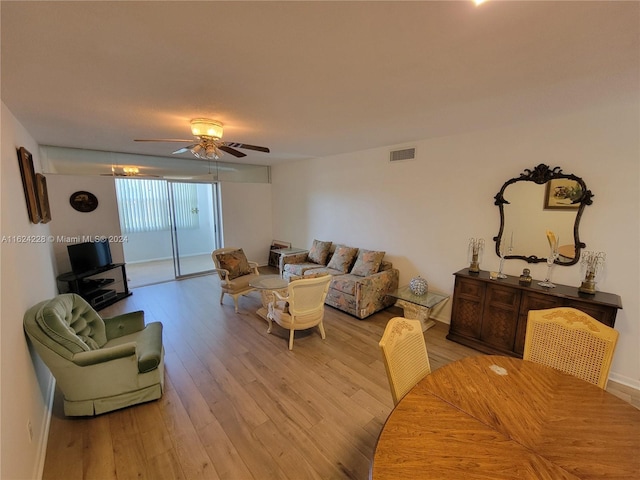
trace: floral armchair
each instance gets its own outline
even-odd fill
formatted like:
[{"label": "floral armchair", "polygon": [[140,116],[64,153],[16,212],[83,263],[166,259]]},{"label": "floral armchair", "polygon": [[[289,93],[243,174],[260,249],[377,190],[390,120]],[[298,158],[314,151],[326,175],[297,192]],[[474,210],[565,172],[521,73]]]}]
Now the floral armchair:
[{"label": "floral armchair", "polygon": [[231,296],[234,302],[235,312],[238,313],[238,298],[249,293],[256,289],[250,286],[250,282],[256,278],[259,274],[257,263],[248,261],[242,248],[234,247],[227,247],[214,250],[211,255],[215,267],[214,271],[219,274],[221,290],[220,301],[222,305],[224,295],[227,294]]}]

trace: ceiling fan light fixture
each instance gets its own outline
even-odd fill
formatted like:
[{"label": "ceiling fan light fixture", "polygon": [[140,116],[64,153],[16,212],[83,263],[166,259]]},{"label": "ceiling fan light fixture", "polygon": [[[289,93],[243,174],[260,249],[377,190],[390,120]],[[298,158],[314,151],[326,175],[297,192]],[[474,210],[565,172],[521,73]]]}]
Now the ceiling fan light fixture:
[{"label": "ceiling fan light fixture", "polygon": [[197,137],[210,137],[219,139],[222,138],[223,132],[223,126],[220,122],[213,120],[201,118],[191,120],[191,130],[193,135]]},{"label": "ceiling fan light fixture", "polygon": [[205,158],[208,159],[218,159],[216,148],[214,145],[208,145],[205,150]]},{"label": "ceiling fan light fixture", "polygon": [[265,153],[270,153],[269,148],[248,144],[236,142],[228,142],[222,141],[223,129],[223,124],[215,120],[203,118],[197,118],[190,121],[192,133],[196,140],[170,139],[137,139],[134,141],[149,142],[187,142],[192,144],[178,149],[171,153],[179,154],[190,152],[197,158],[205,160],[217,160],[223,156],[223,152],[238,158],[246,157],[246,154],[236,149],[239,148],[252,150]]}]

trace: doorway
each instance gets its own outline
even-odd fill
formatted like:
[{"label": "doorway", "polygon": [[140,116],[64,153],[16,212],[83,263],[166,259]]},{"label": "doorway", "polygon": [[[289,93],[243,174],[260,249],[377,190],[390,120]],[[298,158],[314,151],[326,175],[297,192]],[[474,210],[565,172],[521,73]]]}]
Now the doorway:
[{"label": "doorway", "polygon": [[116,183],[117,202],[122,233],[126,241],[123,247],[130,287],[149,285],[212,272],[213,266],[210,254],[220,243],[218,183],[209,183],[147,179],[117,178]]}]

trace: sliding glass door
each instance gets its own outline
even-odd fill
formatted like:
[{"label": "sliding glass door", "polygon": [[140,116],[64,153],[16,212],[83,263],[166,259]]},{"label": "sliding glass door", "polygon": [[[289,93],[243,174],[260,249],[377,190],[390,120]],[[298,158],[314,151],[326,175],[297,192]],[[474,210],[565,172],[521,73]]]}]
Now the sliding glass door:
[{"label": "sliding glass door", "polygon": [[176,278],[205,273],[214,268],[210,253],[220,245],[218,223],[217,184],[169,181],[168,185],[170,212],[172,219],[172,240],[174,264]]},{"label": "sliding glass door", "polygon": [[214,267],[210,255],[220,244],[217,184],[132,178],[116,178],[116,189],[122,234],[127,240],[123,245],[128,274],[131,286],[141,286],[208,272]]}]

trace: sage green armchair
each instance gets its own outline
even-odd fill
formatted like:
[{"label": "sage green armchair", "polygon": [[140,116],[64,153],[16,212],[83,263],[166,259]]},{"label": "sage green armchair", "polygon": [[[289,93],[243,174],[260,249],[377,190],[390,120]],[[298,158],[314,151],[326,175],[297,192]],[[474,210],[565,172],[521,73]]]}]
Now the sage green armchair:
[{"label": "sage green armchair", "polygon": [[25,313],[23,325],[26,333],[37,352],[52,373],[64,397],[64,413],[69,416],[89,416],[160,398],[164,388],[164,352],[162,342],[162,324],[158,322],[144,323],[144,312],[138,311],[103,319],[81,296],[74,294],[62,294],[52,299],[38,303]]}]

